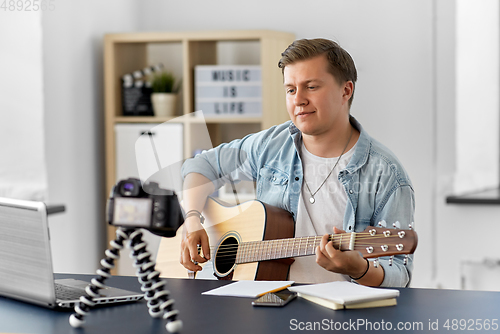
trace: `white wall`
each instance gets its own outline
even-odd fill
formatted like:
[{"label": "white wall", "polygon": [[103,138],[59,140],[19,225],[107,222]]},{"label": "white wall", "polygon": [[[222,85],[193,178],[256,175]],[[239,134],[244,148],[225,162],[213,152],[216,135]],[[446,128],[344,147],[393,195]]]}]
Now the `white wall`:
[{"label": "white wall", "polygon": [[28,12],[8,11],[0,10],[0,17],[0,113],[1,117],[0,128],[0,196],[4,197],[34,200],[45,200],[47,193],[47,180],[44,149],[43,105],[42,28],[40,12]]},{"label": "white wall", "polygon": [[54,215],[49,218],[54,259],[54,271],[59,272],[92,273],[99,265],[99,260],[103,257],[106,238],[104,212],[105,197],[103,152],[104,148],[103,131],[103,34],[136,30],[138,18],[136,11],[138,1],[57,1],[55,10],[43,13],[43,35],[44,63],[46,156],[48,169],[49,199],[50,203],[62,203],[66,205],[66,213]]},{"label": "white wall", "polygon": [[457,168],[455,182],[455,191],[459,193],[495,188],[499,185],[499,166],[500,158],[499,137],[500,111],[499,96],[500,88],[499,81],[500,65],[499,61],[500,19],[500,2],[492,0],[473,1],[465,0],[458,0],[456,4],[456,95],[457,101],[456,110]]},{"label": "white wall", "polygon": [[[481,164],[472,163],[463,168],[466,159],[458,160],[457,155],[459,151],[461,154],[482,152],[481,163],[487,154],[498,156],[498,143],[486,143],[488,138],[498,136],[498,113],[493,110],[484,111],[485,106],[482,102],[485,93],[489,95],[485,78],[481,78],[478,84],[485,88],[481,93],[469,96],[469,100],[476,101],[466,110],[456,104],[462,100],[456,95],[461,94],[457,80],[457,40],[457,3],[453,0],[438,0],[437,5],[436,64],[436,136],[435,183],[435,224],[432,228],[434,261],[433,266],[436,287],[453,288],[461,288],[460,263],[469,260],[480,261],[486,258],[498,259],[500,255],[497,237],[500,233],[500,207],[496,205],[461,205],[445,204],[446,196],[454,194],[456,189],[456,180],[467,167],[470,173],[479,174],[483,172]],[[477,137],[480,145],[496,144],[496,152],[485,152],[482,147],[472,148],[462,145],[473,142]],[[477,128],[475,132],[467,131],[466,120],[470,114],[477,120],[471,119],[470,126]],[[475,176],[473,174],[464,184],[469,187]],[[485,114],[489,114],[494,118],[488,120]],[[488,0],[482,0],[482,5],[486,2],[493,3]],[[469,24],[470,30],[477,27]],[[498,98],[498,93],[490,97]],[[488,127],[493,127],[488,134]],[[455,126],[461,122],[463,126]],[[472,66],[478,66],[475,61]]]}]

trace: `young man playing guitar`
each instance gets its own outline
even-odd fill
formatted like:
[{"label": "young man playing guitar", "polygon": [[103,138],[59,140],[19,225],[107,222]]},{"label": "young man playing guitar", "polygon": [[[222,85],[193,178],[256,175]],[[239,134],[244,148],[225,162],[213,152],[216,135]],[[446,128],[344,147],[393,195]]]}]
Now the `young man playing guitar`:
[{"label": "young man playing guitar", "polygon": [[[408,259],[407,265],[403,265],[403,256],[397,256],[392,259],[385,257],[379,259],[379,265],[365,259],[356,251],[341,251],[334,248],[326,233],[359,232],[382,221],[389,225],[397,222],[398,228],[406,229],[413,222],[414,208],[414,194],[410,179],[399,161],[387,148],[369,136],[350,114],[357,73],[354,63],[349,54],[333,41],[322,39],[296,40],[283,53],[279,65],[283,72],[287,108],[291,121],[215,148],[186,161],[183,166],[184,186],[184,208],[188,214],[185,222],[186,236],[181,245],[181,264],[188,269],[196,272],[202,268],[196,263],[205,263],[210,257],[208,237],[200,221],[200,216],[208,196],[227,181],[252,180],[257,184],[256,194],[259,201],[290,211],[295,219],[295,236],[324,235],[314,257],[299,257],[290,267],[289,279],[299,282],[323,282],[337,280],[352,280],[364,285],[402,287],[409,285],[412,268],[412,255]],[[199,254],[197,245],[201,245],[203,257]]]}]

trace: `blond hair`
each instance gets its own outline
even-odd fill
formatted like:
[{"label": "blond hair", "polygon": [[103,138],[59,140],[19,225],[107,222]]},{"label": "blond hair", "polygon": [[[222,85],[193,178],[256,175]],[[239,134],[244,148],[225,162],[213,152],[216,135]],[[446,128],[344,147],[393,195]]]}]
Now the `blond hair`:
[{"label": "blond hair", "polygon": [[281,55],[282,57],[278,63],[278,67],[282,69],[283,73],[285,67],[296,62],[309,59],[320,55],[325,54],[329,63],[328,70],[333,76],[339,84],[349,81],[353,82],[353,93],[349,101],[349,107],[351,106],[354,94],[354,88],[357,77],[357,71],[353,60],[349,53],[342,48],[336,42],[326,39],[318,38],[316,39],[305,39],[297,40],[290,44],[287,48]]}]

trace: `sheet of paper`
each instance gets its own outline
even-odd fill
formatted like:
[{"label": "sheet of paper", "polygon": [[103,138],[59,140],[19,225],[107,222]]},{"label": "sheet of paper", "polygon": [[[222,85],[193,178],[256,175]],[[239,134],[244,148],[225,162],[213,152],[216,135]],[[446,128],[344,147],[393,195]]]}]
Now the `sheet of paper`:
[{"label": "sheet of paper", "polygon": [[211,290],[201,293],[204,295],[230,296],[239,297],[249,297],[256,298],[266,293],[271,292],[282,290],[288,287],[294,283],[294,281],[256,281],[242,280]]},{"label": "sheet of paper", "polygon": [[289,290],[305,294],[330,300],[337,303],[346,305],[355,303],[364,302],[389,298],[394,298],[399,296],[399,290],[382,288],[375,288],[364,286],[349,282],[342,281],[298,286],[290,287]]}]

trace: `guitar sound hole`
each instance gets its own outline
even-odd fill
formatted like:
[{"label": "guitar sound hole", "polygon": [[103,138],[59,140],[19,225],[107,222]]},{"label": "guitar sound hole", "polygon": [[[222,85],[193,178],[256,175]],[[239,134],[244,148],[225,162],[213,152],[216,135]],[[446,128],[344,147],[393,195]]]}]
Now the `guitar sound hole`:
[{"label": "guitar sound hole", "polygon": [[232,237],[228,237],[221,243],[217,251],[215,258],[215,268],[219,275],[224,276],[229,272],[230,272],[234,265],[236,260],[238,242],[236,238]]}]

